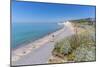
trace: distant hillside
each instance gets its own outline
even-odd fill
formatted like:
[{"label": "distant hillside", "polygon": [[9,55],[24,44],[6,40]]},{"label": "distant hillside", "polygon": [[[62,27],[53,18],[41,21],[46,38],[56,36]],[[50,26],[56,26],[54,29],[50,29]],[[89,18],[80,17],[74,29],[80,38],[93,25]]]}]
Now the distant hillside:
[{"label": "distant hillside", "polygon": [[68,21],[72,22],[83,23],[84,22],[95,23],[96,22],[95,18],[83,18],[85,19],[81,19],[71,20]]}]

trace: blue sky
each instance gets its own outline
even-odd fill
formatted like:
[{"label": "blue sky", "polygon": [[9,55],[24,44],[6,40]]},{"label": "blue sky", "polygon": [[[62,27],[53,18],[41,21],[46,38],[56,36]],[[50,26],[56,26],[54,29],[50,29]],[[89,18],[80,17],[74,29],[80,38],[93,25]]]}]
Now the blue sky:
[{"label": "blue sky", "polygon": [[30,23],[28,22],[34,23],[48,22],[47,23],[51,22],[49,23],[54,22],[61,22],[67,20],[75,19],[86,18],[90,17],[95,18],[95,6],[87,6],[73,5],[57,4],[40,3],[36,2],[19,2],[13,1],[12,4],[12,19],[13,23],[28,23],[26,22]]}]

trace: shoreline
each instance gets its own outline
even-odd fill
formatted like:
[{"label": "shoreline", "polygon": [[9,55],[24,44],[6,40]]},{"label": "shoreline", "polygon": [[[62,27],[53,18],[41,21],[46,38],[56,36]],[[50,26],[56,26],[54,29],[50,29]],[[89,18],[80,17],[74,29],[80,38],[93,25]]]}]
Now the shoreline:
[{"label": "shoreline", "polygon": [[31,40],[28,42],[24,43],[17,47],[10,49],[13,51],[14,51],[22,47],[26,46],[26,45],[37,41],[47,36],[51,35],[51,34],[60,30],[64,27],[64,26],[60,28],[59,28],[54,31],[47,33],[47,34],[40,37],[35,40]]},{"label": "shoreline", "polygon": [[[15,49],[11,51],[12,53],[11,52],[12,56],[11,61],[17,61],[18,60],[23,56],[31,52],[31,50],[36,49],[37,49],[43,45],[45,43],[50,42],[48,41],[52,40],[52,35],[55,34],[64,29],[64,27],[62,27],[62,28],[56,31],[51,33],[48,35],[46,35],[32,42],[25,45],[20,46],[20,47]],[[42,43],[43,43],[43,44],[42,45]]]},{"label": "shoreline", "polygon": [[[22,57],[30,53],[33,50],[40,48],[41,46],[45,45],[46,43],[52,42],[54,40],[56,41],[56,40],[60,40],[56,38],[55,40],[52,36],[55,35],[55,37],[57,37],[57,35],[59,35],[66,30],[66,27],[68,26],[67,23],[66,24],[64,24],[64,26],[62,28],[49,34],[49,35],[47,35],[35,41],[34,41],[33,42],[29,43],[27,45],[25,45],[13,51],[12,51],[12,57],[11,57],[11,60],[12,62],[18,61]],[[66,25],[67,25],[67,26]],[[72,30],[73,30],[73,29]]]}]

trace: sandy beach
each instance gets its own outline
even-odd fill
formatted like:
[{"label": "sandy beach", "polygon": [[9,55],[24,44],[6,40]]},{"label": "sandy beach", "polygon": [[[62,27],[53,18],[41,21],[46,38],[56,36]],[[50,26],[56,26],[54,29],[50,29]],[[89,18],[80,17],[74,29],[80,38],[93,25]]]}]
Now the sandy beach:
[{"label": "sandy beach", "polygon": [[[52,51],[54,47],[54,43],[64,38],[65,37],[69,36],[73,34],[74,34],[74,30],[72,24],[69,22],[63,23],[64,25],[64,27],[59,30],[57,30],[57,31],[43,37],[37,40],[27,44],[27,45],[24,46],[16,49],[12,51],[11,61],[13,66],[14,64],[14,66],[17,65],[21,65],[36,64],[43,64],[47,62],[51,54],[51,50]],[[43,58],[42,56],[43,54]],[[42,59],[44,60],[41,60]]]}]

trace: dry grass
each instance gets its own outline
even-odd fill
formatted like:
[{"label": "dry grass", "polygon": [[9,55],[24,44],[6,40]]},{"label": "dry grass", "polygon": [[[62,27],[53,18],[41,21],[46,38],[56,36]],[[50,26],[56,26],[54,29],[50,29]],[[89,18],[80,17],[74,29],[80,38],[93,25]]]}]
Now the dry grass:
[{"label": "dry grass", "polygon": [[56,56],[60,57],[61,58],[66,59],[66,61],[91,61],[95,60],[95,32],[93,28],[93,31],[91,26],[91,29],[87,28],[88,29],[81,28],[79,24],[75,25],[74,23],[75,27],[74,25],[75,29],[75,34],[66,38],[65,38],[59,42],[57,42],[53,51],[53,55]]}]

